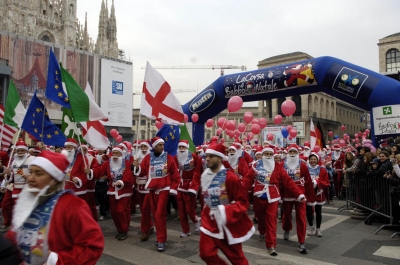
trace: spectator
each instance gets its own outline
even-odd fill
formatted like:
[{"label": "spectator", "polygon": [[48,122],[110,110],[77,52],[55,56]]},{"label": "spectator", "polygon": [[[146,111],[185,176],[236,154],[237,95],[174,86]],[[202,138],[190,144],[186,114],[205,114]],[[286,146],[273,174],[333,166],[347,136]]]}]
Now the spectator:
[{"label": "spectator", "polygon": [[392,206],[393,224],[397,224],[398,226],[400,219],[400,208],[399,204],[400,190],[400,166],[399,168],[400,162],[400,154],[395,155],[396,160],[396,164],[393,166],[393,170],[392,174],[387,177],[388,182],[393,185],[391,192]]}]

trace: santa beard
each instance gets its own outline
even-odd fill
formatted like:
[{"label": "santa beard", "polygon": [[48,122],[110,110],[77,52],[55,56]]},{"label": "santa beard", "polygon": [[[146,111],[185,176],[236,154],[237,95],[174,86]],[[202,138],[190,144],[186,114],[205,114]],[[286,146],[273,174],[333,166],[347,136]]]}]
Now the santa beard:
[{"label": "santa beard", "polygon": [[250,150],[245,150],[245,152],[249,154],[250,156],[252,151]]},{"label": "santa beard", "polygon": [[139,163],[143,160],[146,155],[150,154],[150,150],[149,149],[145,151],[145,153],[142,152],[144,151],[139,151],[137,155],[137,156]]},{"label": "santa beard", "polygon": [[101,165],[103,163],[102,156],[103,158],[103,154],[97,154],[96,157],[96,159],[99,165]]},{"label": "santa beard", "polygon": [[184,165],[187,160],[188,156],[188,150],[184,150],[186,151],[178,151],[177,154],[177,158],[179,165]]},{"label": "santa beard", "polygon": [[319,153],[318,151],[318,155],[320,158],[324,158],[325,156],[325,152],[321,151]]},{"label": "santa beard", "polygon": [[264,168],[269,172],[273,172],[275,165],[274,158],[272,157],[268,158],[266,157],[262,157],[262,160]]},{"label": "santa beard", "polygon": [[298,154],[294,156],[290,156],[290,155],[286,157],[286,165],[288,168],[293,170],[297,168],[299,164],[299,156]]},{"label": "santa beard", "polygon": [[26,152],[25,154],[24,154],[21,156],[20,156],[17,154],[14,155],[14,162],[17,167],[19,167],[23,164],[26,159],[28,155]]},{"label": "santa beard", "polygon": [[302,154],[306,157],[309,157],[310,153],[311,155],[311,150],[304,150],[304,154]]},{"label": "santa beard", "polygon": [[[111,171],[117,171],[122,168],[123,159],[122,157],[112,156],[110,160],[110,167]],[[114,158],[118,158],[117,159],[115,162]]]},{"label": "santa beard", "polygon": [[[35,188],[30,188],[27,183],[22,190],[18,195],[18,199],[14,207],[13,214],[12,222],[13,230],[16,231],[26,220],[30,215],[33,210],[37,207],[38,203],[39,197],[43,195],[49,190],[50,184],[43,188],[44,189],[39,190]],[[32,194],[32,192],[38,192],[37,195]]]},{"label": "santa beard", "polygon": [[236,166],[238,163],[239,155],[237,150],[234,154],[228,154],[228,161],[231,166]]},{"label": "santa beard", "polygon": [[334,150],[333,155],[334,160],[336,160],[340,158],[341,151],[335,151]]},{"label": "santa beard", "polygon": [[69,150],[65,150],[65,149],[60,152],[66,157],[70,164],[71,163],[72,163],[73,160],[75,156],[76,151],[75,149]]}]

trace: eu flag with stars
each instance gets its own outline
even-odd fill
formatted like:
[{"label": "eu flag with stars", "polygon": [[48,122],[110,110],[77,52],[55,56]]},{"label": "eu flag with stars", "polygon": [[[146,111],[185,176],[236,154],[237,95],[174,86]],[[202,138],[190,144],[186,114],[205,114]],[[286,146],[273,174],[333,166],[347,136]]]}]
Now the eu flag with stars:
[{"label": "eu flag with stars", "polygon": [[47,145],[63,146],[66,141],[66,138],[59,128],[50,121],[47,110],[41,101],[37,97],[35,91],[27,111],[21,127],[23,129],[40,141]]},{"label": "eu flag with stars", "polygon": [[172,156],[175,156],[177,152],[180,132],[179,134],[179,125],[170,125],[164,124],[162,128],[156,133],[156,135],[164,140],[164,151],[165,151]]},{"label": "eu flag with stars", "polygon": [[71,108],[67,94],[63,87],[60,67],[56,58],[51,48],[50,49],[47,79],[45,97],[55,102],[66,108]]}]

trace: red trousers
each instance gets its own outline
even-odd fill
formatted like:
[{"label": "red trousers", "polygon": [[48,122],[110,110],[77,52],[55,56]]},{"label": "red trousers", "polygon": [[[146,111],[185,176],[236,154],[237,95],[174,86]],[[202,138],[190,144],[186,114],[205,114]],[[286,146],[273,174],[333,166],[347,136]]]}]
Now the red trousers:
[{"label": "red trousers", "polygon": [[129,228],[130,220],[130,196],[128,197],[123,197],[119,199],[115,199],[115,195],[109,195],[110,209],[111,215],[118,232],[120,233],[124,233],[128,232]]},{"label": "red trousers", "polygon": [[4,226],[10,226],[11,224],[12,216],[12,212],[15,202],[13,198],[12,197],[12,191],[9,191],[7,188],[1,204],[1,205],[4,221]]},{"label": "red trousers", "polygon": [[180,222],[183,232],[184,233],[189,233],[190,229],[188,217],[189,215],[189,217],[193,223],[197,223],[196,208],[196,195],[192,193],[194,195],[189,195],[189,193],[188,192],[184,192],[178,191],[178,197],[177,195],[178,202],[178,206]]},{"label": "red trousers", "polygon": [[167,231],[166,227],[167,215],[166,206],[168,202],[169,195],[169,191],[167,190],[160,191],[157,195],[154,190],[151,190],[149,194],[146,196],[149,196],[151,208],[151,211],[154,218],[156,230],[157,232],[157,242],[164,243],[166,242],[167,238]]},{"label": "red trousers", "polygon": [[144,233],[148,233],[153,224],[151,217],[151,211],[150,200],[148,194],[144,193],[139,193],[138,191],[140,209],[141,211],[141,232]]},{"label": "red trousers", "polygon": [[89,192],[89,190],[86,194],[80,195],[78,196],[81,198],[85,200],[89,207],[91,211],[93,219],[97,222],[98,220],[98,214],[96,206],[95,192]]},{"label": "red trousers", "polygon": [[134,188],[133,187],[133,191],[130,202],[130,206],[131,214],[134,214],[136,211],[136,206],[138,203],[141,208],[141,206],[139,196],[141,196],[137,193],[140,193]]},{"label": "red trousers", "polygon": [[276,240],[277,222],[276,217],[278,209],[278,201],[270,203],[266,200],[261,199],[254,195],[253,202],[254,204],[253,209],[255,212],[256,217],[258,221],[258,228],[260,235],[265,234],[265,238],[266,244],[267,249],[272,247],[276,248]]},{"label": "red trousers", "polygon": [[337,196],[339,196],[341,190],[342,184],[341,186],[341,181],[343,173],[340,171],[337,172],[337,176],[338,177],[334,178],[334,184],[336,195]]},{"label": "red trousers", "polygon": [[207,264],[216,265],[228,265],[223,259],[218,256],[218,248],[222,251],[228,259],[233,265],[245,265],[249,264],[247,259],[244,255],[242,248],[242,244],[241,243],[229,245],[226,239],[226,234],[223,240],[215,238],[209,236],[201,232],[200,238],[199,247],[200,252],[199,253],[200,258]]},{"label": "red trousers", "polygon": [[288,231],[292,230],[292,211],[293,205],[295,205],[296,217],[296,229],[298,238],[298,242],[303,245],[305,241],[306,229],[306,203],[301,203],[294,201],[283,201],[283,209],[282,226],[283,230]]}]

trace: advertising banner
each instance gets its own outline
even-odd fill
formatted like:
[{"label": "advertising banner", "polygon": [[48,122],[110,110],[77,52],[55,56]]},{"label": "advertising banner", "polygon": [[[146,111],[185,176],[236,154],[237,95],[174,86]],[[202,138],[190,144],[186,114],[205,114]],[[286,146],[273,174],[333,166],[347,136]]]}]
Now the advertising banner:
[{"label": "advertising banner", "polygon": [[373,113],[374,125],[374,129],[375,135],[397,134],[400,133],[400,105],[391,105],[378,107],[372,109]]},{"label": "advertising banner", "polygon": [[[290,144],[292,143],[296,143],[296,137],[292,138],[290,137],[284,138],[281,132],[281,128],[283,127],[267,127],[263,129],[263,143],[264,141],[268,141],[271,143],[270,144],[281,147],[285,147]],[[271,141],[268,140],[267,137],[268,134],[273,134],[274,136],[273,140]]]},{"label": "advertising banner", "polygon": [[132,107],[133,79],[133,67],[132,65],[101,58],[101,108],[108,116],[109,121],[104,125],[109,126],[132,127]]}]

